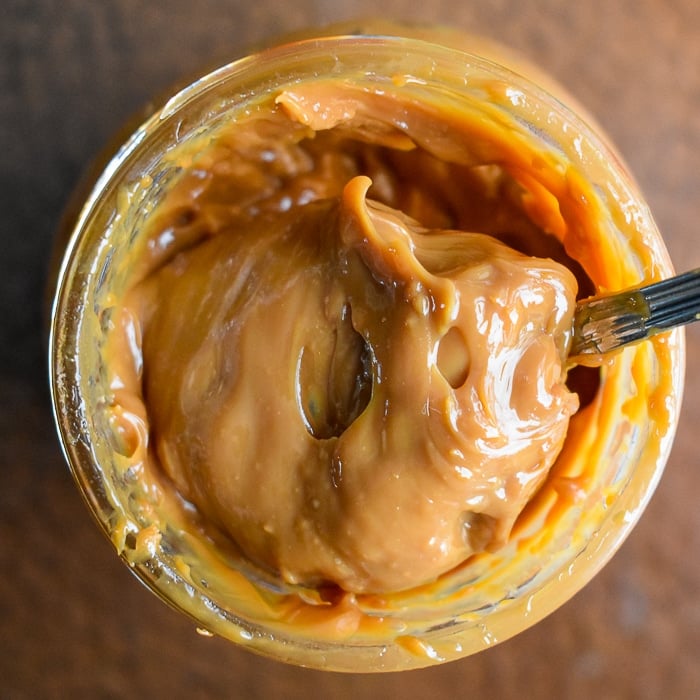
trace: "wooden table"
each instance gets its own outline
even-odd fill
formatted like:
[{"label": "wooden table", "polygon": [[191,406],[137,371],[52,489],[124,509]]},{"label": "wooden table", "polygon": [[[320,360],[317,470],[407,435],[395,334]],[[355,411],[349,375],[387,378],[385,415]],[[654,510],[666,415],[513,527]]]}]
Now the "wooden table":
[{"label": "wooden table", "polygon": [[[55,437],[48,401],[41,335],[42,292],[52,236],[61,208],[84,166],[118,125],[153,94],[199,66],[240,53],[249,43],[307,25],[376,14],[376,3],[360,0],[279,3],[272,0],[145,3],[138,0],[4,0],[0,13],[0,192],[3,252],[0,256],[0,469],[0,698],[376,698],[692,698],[700,695],[700,545],[700,464],[696,444],[700,415],[700,324],[689,329],[688,375],[684,414],[666,473],[641,523],[604,571],[572,601],[531,630],[480,655],[423,671],[381,676],[329,674],[289,667],[248,654],[221,640],[201,638],[188,620],[165,607],[133,579],[94,526],[69,476]],[[561,3],[556,0],[476,2],[385,0],[382,7],[387,16],[444,22],[500,39],[549,69],[597,116],[622,151],[646,194],[678,269],[700,266],[700,6],[696,0],[634,0]]]}]

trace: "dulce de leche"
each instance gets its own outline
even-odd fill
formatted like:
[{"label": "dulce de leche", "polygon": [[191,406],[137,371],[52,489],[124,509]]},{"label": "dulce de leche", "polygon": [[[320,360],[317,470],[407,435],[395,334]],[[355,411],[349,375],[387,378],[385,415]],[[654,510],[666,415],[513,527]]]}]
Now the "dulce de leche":
[{"label": "dulce de leche", "polygon": [[397,96],[328,82],[282,90],[273,103],[233,123],[183,166],[183,175],[150,217],[140,272],[125,299],[113,339],[116,395],[140,426],[133,434],[148,443],[148,459],[209,525],[224,533],[253,565],[292,584],[339,587],[354,593],[399,591],[432,581],[479,552],[497,549],[507,541],[515,521],[545,480],[562,446],[580,399],[567,387],[566,356],[578,282],[561,249],[531,216],[550,207],[498,165],[485,165],[452,133],[474,130],[475,149],[488,148],[475,125],[438,123],[430,112]]}]

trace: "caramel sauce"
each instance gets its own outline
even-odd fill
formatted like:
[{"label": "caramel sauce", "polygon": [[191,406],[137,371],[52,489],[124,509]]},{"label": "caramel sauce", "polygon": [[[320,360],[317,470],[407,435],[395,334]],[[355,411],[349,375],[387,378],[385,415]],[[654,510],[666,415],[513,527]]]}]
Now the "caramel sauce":
[{"label": "caramel sauce", "polygon": [[[186,520],[200,532],[212,579],[226,582],[249,617],[335,639],[393,629],[392,612],[414,596],[429,597],[495,553],[497,566],[506,567],[511,551],[544,548],[574,504],[590,499],[594,473],[619,416],[611,367],[572,372],[567,386],[566,353],[571,307],[576,294],[628,284],[634,275],[605,234],[595,197],[576,171],[563,169],[546,153],[537,153],[515,132],[471,114],[404,101],[400,95],[320,80],[289,90],[225,130],[190,159],[178,183],[152,215],[142,249],[134,253],[132,290],[111,312],[116,320],[108,349],[114,431],[135,478],[143,480],[147,509],[164,524]],[[640,421],[653,400],[660,442],[672,418],[662,400],[674,378],[667,374],[648,393],[643,386],[624,408],[631,420]],[[648,371],[642,352],[634,350],[629,361],[637,380]],[[669,365],[671,350],[661,338],[651,342],[662,364]],[[653,255],[637,240],[640,254],[654,270]],[[288,589],[263,582],[283,580]]]}]

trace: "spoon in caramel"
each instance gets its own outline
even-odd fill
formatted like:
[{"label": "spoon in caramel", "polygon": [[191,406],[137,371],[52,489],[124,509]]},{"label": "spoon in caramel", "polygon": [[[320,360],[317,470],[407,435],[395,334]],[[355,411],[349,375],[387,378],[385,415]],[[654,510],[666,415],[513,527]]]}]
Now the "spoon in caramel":
[{"label": "spoon in caramel", "polygon": [[572,342],[568,358],[575,363],[616,350],[621,347],[647,339],[659,333],[700,319],[700,268],[642,287],[627,290],[609,295],[588,298],[578,303],[574,314]]}]

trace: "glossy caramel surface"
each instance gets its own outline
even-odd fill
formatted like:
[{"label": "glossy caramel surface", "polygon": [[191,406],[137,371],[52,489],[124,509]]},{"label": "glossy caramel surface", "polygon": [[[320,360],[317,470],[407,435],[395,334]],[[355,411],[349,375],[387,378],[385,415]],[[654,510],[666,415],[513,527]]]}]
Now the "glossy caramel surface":
[{"label": "glossy caramel surface", "polygon": [[[514,251],[486,234],[428,227],[387,204],[405,202],[414,216],[443,223],[483,223],[496,235],[529,228],[532,238],[547,237],[530,222],[520,201],[527,194],[500,170],[440,160],[433,153],[445,149],[449,139],[469,141],[473,127],[467,120],[435,145],[431,140],[437,113],[429,123],[418,112],[406,133],[392,128],[392,112],[410,113],[400,94],[345,93],[330,83],[286,90],[275,99],[277,106],[231,125],[204,153],[195,155],[189,171],[155,211],[143,238],[153,269],[128,293],[123,310],[133,321],[115,332],[137,339],[132,371],[114,377],[116,406],[144,397],[144,434],[150,431],[151,458],[202,515],[227,532],[250,560],[291,583],[335,585],[348,592],[390,592],[429,583],[478,552],[502,547],[523,507],[543,483],[562,446],[578,397],[565,386],[567,349],[577,281],[564,265]],[[108,366],[119,363],[128,344],[118,338],[105,357]],[[323,104],[324,115],[306,106]]]}]

